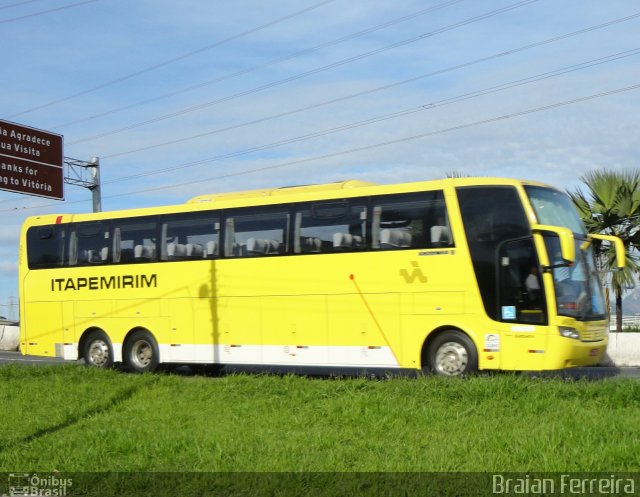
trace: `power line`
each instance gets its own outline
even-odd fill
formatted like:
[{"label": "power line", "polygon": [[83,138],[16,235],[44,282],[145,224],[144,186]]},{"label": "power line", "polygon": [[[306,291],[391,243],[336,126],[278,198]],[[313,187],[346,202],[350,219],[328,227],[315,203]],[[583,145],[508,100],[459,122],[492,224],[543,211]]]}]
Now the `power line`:
[{"label": "power line", "polygon": [[25,0],[23,1],[11,4],[0,6],[0,10],[5,10],[3,9],[11,8],[37,2],[42,0]]},{"label": "power line", "polygon": [[[17,17],[6,19],[0,20],[0,24],[4,24],[8,23],[38,16],[59,11],[68,9],[80,6],[98,1],[99,0],[87,0],[80,2],[46,10],[24,15]],[[14,6],[21,5],[21,3],[10,5],[1,8],[13,7]],[[22,2],[25,3],[30,3],[28,2]]]},{"label": "power line", "polygon": [[271,143],[186,164],[117,178],[102,184],[108,184],[183,169],[207,163],[241,156],[256,152],[270,149],[319,137],[376,123],[395,118],[401,117],[447,105],[487,95],[528,84],[548,79],[569,73],[640,54],[640,47],[626,51],[564,67],[551,71],[475,91],[406,109],[374,117],[361,121],[347,124]]},{"label": "power line", "polygon": [[625,51],[598,58],[509,82],[447,98],[441,100],[357,122],[344,125],[256,147],[214,157],[203,159],[189,163],[137,174],[117,178],[101,183],[104,185],[164,173],[231,158],[237,157],[251,153],[330,134],[416,113],[498,92],[551,78],[636,55],[640,54],[640,48]]},{"label": "power line", "polygon": [[[453,70],[470,65],[475,64],[498,57],[512,54],[568,38],[630,20],[639,17],[640,13],[636,13],[628,16],[616,19],[544,40],[521,47],[498,53],[491,56],[469,62],[432,73],[376,88],[344,97],[321,103],[269,117],[219,130],[215,131],[222,131],[260,122],[275,118],[280,117],[316,107],[371,93],[411,82],[431,75]],[[194,165],[203,164],[217,159],[215,157],[172,167],[171,169]],[[55,204],[49,204],[43,206],[25,207],[27,209],[51,206]],[[164,172],[165,169],[156,171],[159,173]],[[113,181],[118,181],[124,178],[118,178]],[[463,98],[461,97],[452,97],[455,98]],[[66,202],[69,203],[77,203],[75,202]]]},{"label": "power line", "polygon": [[231,79],[305,55],[360,37],[441,9],[466,0],[451,0],[386,22],[327,42],[302,50],[229,74],[167,93],[104,112],[53,126],[54,129],[65,127],[101,118],[150,103],[162,100]]},{"label": "power line", "polygon": [[[389,146],[469,128],[515,118],[579,103],[629,91],[640,89],[640,83],[569,100],[554,103],[538,107],[463,124],[393,140],[363,146],[293,161],[231,173],[175,184],[110,195],[102,198],[116,198],[177,188],[212,181],[245,175],[303,164],[320,160],[332,158]],[[55,206],[57,204],[48,204],[39,206],[25,207],[23,210]],[[11,212],[18,209],[7,209],[0,212]],[[85,202],[83,201],[67,202],[68,204]]]},{"label": "power line", "polygon": [[112,135],[179,116],[206,108],[235,99],[288,83],[312,75],[347,64],[403,46],[482,20],[523,6],[532,3],[538,0],[521,0],[515,4],[464,20],[454,24],[395,43],[323,66],[257,87],[221,98],[167,114],[155,118],[87,137],[68,143],[68,146]]},{"label": "power line", "polygon": [[[474,91],[411,108],[332,128],[297,137],[292,138],[219,156],[212,157],[185,164],[155,170],[138,174],[120,177],[101,183],[104,185],[164,173],[230,158],[246,155],[250,153],[326,135],[332,133],[356,128],[362,126],[372,124],[397,117],[401,117],[415,113],[486,95],[543,80],[632,56],[640,53],[640,48],[634,49],[579,63],[514,81]],[[1,204],[10,200],[0,201]]]},{"label": "power line", "polygon": [[[166,66],[193,56],[254,33],[316,9],[333,2],[337,0],[324,0],[311,6],[250,29],[203,47],[152,65],[134,72],[111,80],[65,97],[57,99],[9,116],[9,118],[13,118],[58,104],[96,91],[117,83],[119,83]],[[96,0],[87,0],[90,1],[98,1]]]},{"label": "power line", "polygon": [[284,117],[362,96],[389,89],[453,71],[484,63],[489,61],[560,41],[572,37],[640,17],[640,12],[628,16],[616,19],[568,33],[560,35],[540,41],[463,63],[389,84],[311,105],[265,117],[247,122],[225,127],[179,139],[167,141],[147,147],[142,147],[135,149],[103,156],[103,158],[111,158],[162,146],[177,143],[243,127],[264,122],[278,118]]},{"label": "power line", "polygon": [[108,198],[112,198],[171,189],[211,181],[276,169],[355,153],[407,142],[428,137],[509,119],[583,102],[628,91],[640,89],[640,83],[633,85],[570,100],[563,101],[534,108],[473,122],[402,138],[354,148],[299,160],[232,173],[161,187],[151,188],[109,196]]}]

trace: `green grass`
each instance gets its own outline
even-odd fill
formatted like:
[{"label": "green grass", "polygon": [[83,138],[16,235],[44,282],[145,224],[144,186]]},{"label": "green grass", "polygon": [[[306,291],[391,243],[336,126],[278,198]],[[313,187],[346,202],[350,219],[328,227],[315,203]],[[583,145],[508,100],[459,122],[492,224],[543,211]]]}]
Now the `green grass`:
[{"label": "green grass", "polygon": [[168,375],[132,375],[111,371],[99,371],[71,365],[59,367],[33,367],[9,366],[0,368],[0,472],[28,471],[105,472],[153,471],[158,472],[228,471],[323,472],[345,471],[364,472],[452,472],[635,471],[640,465],[637,438],[640,428],[640,382],[622,379],[593,381],[531,378],[507,374],[455,380],[432,377],[381,380],[355,379],[318,379],[295,376],[230,375],[217,378]]}]

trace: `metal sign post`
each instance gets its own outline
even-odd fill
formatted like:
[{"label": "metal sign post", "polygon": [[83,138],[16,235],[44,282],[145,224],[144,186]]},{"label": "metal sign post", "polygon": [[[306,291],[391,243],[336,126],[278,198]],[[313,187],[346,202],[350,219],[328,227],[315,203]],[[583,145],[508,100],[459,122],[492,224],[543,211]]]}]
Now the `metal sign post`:
[{"label": "metal sign post", "polygon": [[46,131],[6,121],[0,119],[0,190],[40,196],[58,200],[64,200],[64,183],[70,184],[87,188],[92,191],[93,212],[102,212],[101,199],[99,157],[94,157],[89,162],[63,156],[63,136]]},{"label": "metal sign post", "polygon": [[101,198],[99,158],[94,156],[90,161],[86,161],[65,157],[64,162],[67,167],[64,179],[65,183],[87,188],[92,191],[93,208],[93,212],[102,212]]}]

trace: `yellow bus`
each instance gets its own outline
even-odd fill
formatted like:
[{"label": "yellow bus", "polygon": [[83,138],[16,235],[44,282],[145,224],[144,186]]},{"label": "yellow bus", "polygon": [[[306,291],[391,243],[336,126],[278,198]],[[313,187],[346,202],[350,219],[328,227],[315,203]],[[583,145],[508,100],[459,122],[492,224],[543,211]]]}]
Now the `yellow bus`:
[{"label": "yellow bus", "polygon": [[[325,371],[423,370],[456,377],[480,370],[551,370],[599,363],[607,346],[608,315],[591,248],[591,240],[569,198],[559,190],[537,183],[497,178],[454,178],[394,185],[379,185],[357,181],[199,196],[181,205],[88,214],[47,215],[28,218],[22,228],[19,258],[21,353],[84,361],[90,366],[106,368],[120,362],[134,372],[153,371],[160,363],[226,365]],[[624,247],[618,238],[597,236],[615,244],[619,266],[624,265]]]}]

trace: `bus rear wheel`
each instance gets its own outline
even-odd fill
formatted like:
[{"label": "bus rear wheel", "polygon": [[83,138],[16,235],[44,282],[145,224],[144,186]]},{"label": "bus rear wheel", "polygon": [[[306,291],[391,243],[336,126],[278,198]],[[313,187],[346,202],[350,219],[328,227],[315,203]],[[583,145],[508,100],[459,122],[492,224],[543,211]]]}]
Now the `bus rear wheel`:
[{"label": "bus rear wheel", "polygon": [[138,373],[151,372],[156,369],[159,363],[159,349],[156,341],[152,335],[145,330],[137,330],[127,339],[124,345],[123,356],[123,361],[126,368],[130,371]]},{"label": "bus rear wheel", "polygon": [[108,336],[102,330],[97,330],[90,333],[84,342],[82,353],[87,366],[98,368],[109,368],[113,366],[113,350]]},{"label": "bus rear wheel", "polygon": [[464,376],[477,372],[478,366],[478,357],[476,348],[472,340],[465,334],[456,330],[448,330],[441,333],[434,338],[428,349],[427,360],[427,364],[430,371],[442,376]]}]

